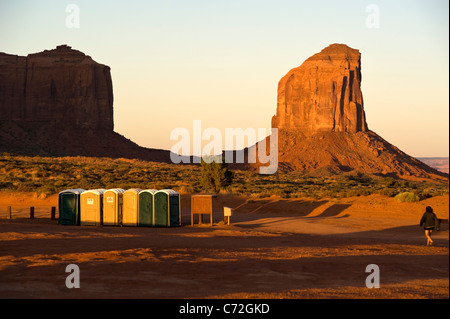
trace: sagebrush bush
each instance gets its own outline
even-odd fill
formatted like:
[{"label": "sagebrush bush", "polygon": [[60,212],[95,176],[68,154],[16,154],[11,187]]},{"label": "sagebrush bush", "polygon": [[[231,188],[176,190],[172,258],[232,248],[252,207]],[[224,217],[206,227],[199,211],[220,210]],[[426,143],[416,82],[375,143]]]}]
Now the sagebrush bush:
[{"label": "sagebrush bush", "polygon": [[412,192],[403,192],[398,194],[393,198],[399,202],[418,202],[420,199],[420,197],[416,194]]},{"label": "sagebrush bush", "polygon": [[399,182],[392,177],[384,177],[381,182],[382,182],[382,184],[388,187],[395,187],[399,186]]},{"label": "sagebrush bush", "polygon": [[378,194],[386,196],[393,197],[397,195],[398,194],[397,190],[389,188],[383,188],[379,190],[378,189]]}]

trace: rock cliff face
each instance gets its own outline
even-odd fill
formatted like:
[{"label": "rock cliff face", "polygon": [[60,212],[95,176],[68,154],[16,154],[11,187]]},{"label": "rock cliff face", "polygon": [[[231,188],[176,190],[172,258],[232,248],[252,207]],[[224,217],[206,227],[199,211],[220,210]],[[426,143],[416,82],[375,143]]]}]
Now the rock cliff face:
[{"label": "rock cliff face", "polygon": [[[272,119],[272,128],[278,128],[278,169],[284,171],[295,171],[315,175],[326,175],[354,171],[384,176],[389,176],[407,179],[421,179],[448,180],[448,174],[436,170],[405,153],[368,129],[363,106],[363,99],[361,89],[361,56],[359,51],[342,44],[333,44],[308,59],[299,67],[292,69],[279,81],[277,109],[276,115]],[[258,170],[261,164],[230,165],[234,168]],[[269,136],[262,143],[274,143]],[[254,147],[259,148],[259,142]]]},{"label": "rock cliff face", "polygon": [[170,151],[143,148],[113,131],[113,91],[110,68],[96,62],[89,56],[66,45],[61,45],[56,48],[23,57],[0,52],[0,151],[26,155],[83,156],[114,157],[134,158],[169,162],[170,158]]},{"label": "rock cliff face", "polygon": [[316,132],[323,131],[350,132],[367,131],[368,129],[363,108],[363,99],[361,89],[361,56],[359,51],[342,44],[333,44],[308,59],[299,67],[291,70],[279,81],[278,89],[277,112],[272,119],[272,127],[282,129],[299,129],[306,135],[310,135]]},{"label": "rock cliff face", "polygon": [[113,130],[113,96],[111,76],[109,67],[96,62],[90,57],[79,51],[73,50],[69,46],[63,45],[52,50],[34,54],[23,57],[0,53],[0,120],[27,121],[49,121],[82,129],[100,129]]}]

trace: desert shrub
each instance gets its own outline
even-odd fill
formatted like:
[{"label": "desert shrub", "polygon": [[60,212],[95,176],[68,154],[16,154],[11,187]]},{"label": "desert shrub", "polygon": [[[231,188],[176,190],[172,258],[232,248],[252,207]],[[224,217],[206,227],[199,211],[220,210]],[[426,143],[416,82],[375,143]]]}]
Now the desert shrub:
[{"label": "desert shrub", "polygon": [[9,182],[0,182],[0,190],[9,190],[14,189],[13,183]]},{"label": "desert shrub", "polygon": [[361,172],[358,172],[354,175],[352,175],[348,176],[348,180],[353,181],[355,181],[359,183],[366,184],[367,184],[372,182],[372,178],[368,176],[367,176]]},{"label": "desert shrub", "polygon": [[46,196],[57,193],[62,190],[62,188],[60,189],[53,185],[44,185],[42,186],[41,186],[36,189],[35,190],[36,194],[40,195],[42,194]]},{"label": "desert shrub", "polygon": [[371,194],[372,192],[370,190],[366,189],[353,189],[349,191],[351,197],[352,196],[367,196]]},{"label": "desert shrub", "polygon": [[336,192],[333,190],[323,188],[323,189],[317,191],[316,194],[319,198],[334,198],[336,196]]},{"label": "desert shrub", "polygon": [[399,182],[392,177],[384,177],[381,181],[382,184],[388,187],[395,187],[399,186]]},{"label": "desert shrub", "polygon": [[254,193],[250,194],[250,200],[254,201],[253,200],[255,199],[265,197],[260,195],[263,193]]},{"label": "desert shrub", "polygon": [[22,192],[31,192],[35,190],[34,185],[30,183],[20,183],[16,188],[17,191]]},{"label": "desert shrub", "polygon": [[195,192],[195,188],[193,186],[189,185],[182,185],[178,187],[178,191],[184,193],[193,193]]},{"label": "desert shrub", "polygon": [[379,190],[378,189],[378,194],[386,196],[393,197],[397,195],[398,193],[395,189],[387,188],[383,188]]},{"label": "desert shrub", "polygon": [[444,189],[441,189],[432,187],[428,187],[422,190],[423,191],[418,192],[421,199],[431,198],[432,197],[437,196],[444,195],[448,194],[448,188]]},{"label": "desert shrub", "polygon": [[232,184],[233,178],[233,173],[228,169],[228,165],[225,162],[223,156],[220,161],[215,160],[215,162],[212,158],[208,158],[205,162],[202,157],[201,166],[201,176],[200,183],[204,190],[211,190],[217,193],[222,189],[226,189]]},{"label": "desert shrub", "polygon": [[411,188],[411,184],[407,181],[403,181],[401,184],[401,186],[407,188]]},{"label": "desert shrub", "polygon": [[401,202],[416,202],[420,200],[420,197],[416,194],[412,192],[404,192],[397,194],[394,198],[396,201]]},{"label": "desert shrub", "polygon": [[[106,174],[102,176],[101,179],[100,179],[103,184],[114,184],[116,182],[116,178],[110,174]],[[78,176],[77,174],[76,179],[80,179],[82,178],[79,174]]]},{"label": "desert shrub", "polygon": [[293,198],[305,198],[309,197],[309,194],[307,192],[303,191],[298,191],[293,193],[292,193],[289,195]]},{"label": "desert shrub", "polygon": [[234,193],[241,194],[245,192],[245,189],[243,185],[235,185],[237,186],[232,186],[231,188],[231,192]]},{"label": "desert shrub", "polygon": [[350,192],[343,190],[345,191],[340,191],[336,193],[335,197],[338,198],[345,198],[350,197],[352,196]]},{"label": "desert shrub", "polygon": [[263,198],[270,197],[270,195],[268,191],[263,191],[259,193],[256,194],[258,194],[258,198]]},{"label": "desert shrub", "polygon": [[283,198],[287,198],[289,196],[287,192],[283,189],[279,188],[273,188],[267,191],[267,193],[268,196],[278,196]]}]

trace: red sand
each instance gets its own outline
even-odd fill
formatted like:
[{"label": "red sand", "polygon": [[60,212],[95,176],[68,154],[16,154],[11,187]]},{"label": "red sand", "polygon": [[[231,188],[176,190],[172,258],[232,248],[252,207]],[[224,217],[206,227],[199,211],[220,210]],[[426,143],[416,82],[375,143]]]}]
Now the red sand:
[{"label": "red sand", "polygon": [[[434,197],[417,203],[398,203],[392,198],[377,195],[340,199],[282,199],[274,197],[249,201],[244,198],[227,195],[219,195],[213,228],[206,225],[190,227],[190,195],[182,195],[182,227],[172,228],[99,227],[62,226],[50,220],[50,206],[57,206],[57,196],[40,199],[33,194],[0,192],[0,298],[431,298],[449,298],[449,241],[448,224],[442,224],[441,231],[433,233],[435,247],[427,247],[423,230],[417,225],[426,205],[432,206],[439,218],[449,219],[449,196]],[[67,289],[65,267],[73,262],[80,267],[81,289]],[[368,289],[365,285],[368,264],[377,264],[380,269],[380,289]],[[236,207],[231,226],[223,224],[222,206]],[[12,205],[13,219],[6,219],[6,205]],[[35,219],[29,219],[29,206],[35,206]]]}]

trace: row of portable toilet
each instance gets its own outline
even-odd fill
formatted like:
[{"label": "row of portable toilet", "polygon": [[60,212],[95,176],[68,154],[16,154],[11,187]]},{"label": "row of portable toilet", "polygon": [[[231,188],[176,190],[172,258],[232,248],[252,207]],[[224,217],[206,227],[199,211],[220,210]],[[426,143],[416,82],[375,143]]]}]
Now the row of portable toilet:
[{"label": "row of portable toilet", "polygon": [[59,224],[68,225],[109,225],[171,227],[181,225],[181,216],[180,197],[178,192],[170,189],[159,190],[151,189],[143,190],[134,188],[126,190],[119,188],[112,189],[94,189],[90,190],[78,189],[71,189],[65,190],[59,193]]}]

